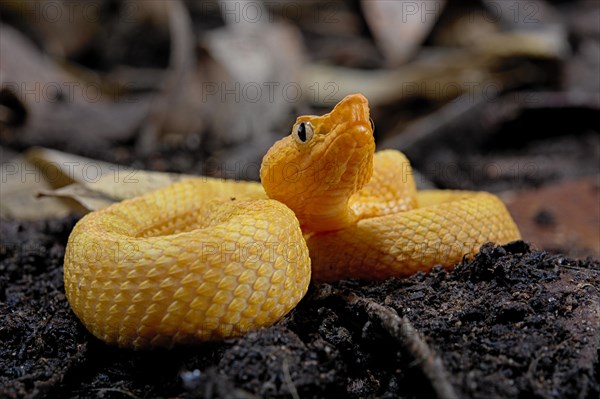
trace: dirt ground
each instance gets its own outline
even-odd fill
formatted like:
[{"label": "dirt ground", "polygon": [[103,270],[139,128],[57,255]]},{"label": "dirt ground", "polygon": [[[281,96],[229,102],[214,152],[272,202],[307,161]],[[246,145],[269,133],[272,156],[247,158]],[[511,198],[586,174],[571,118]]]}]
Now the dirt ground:
[{"label": "dirt ground", "polygon": [[[300,397],[305,398],[336,397],[430,398],[444,394],[475,398],[508,397],[565,398],[596,398],[600,393],[600,379],[598,363],[600,262],[593,260],[575,260],[533,249],[522,240],[498,248],[487,244],[472,262],[462,262],[452,273],[438,268],[428,275],[420,273],[406,280],[393,279],[383,282],[342,281],[334,284],[313,285],[298,307],[276,325],[226,342],[169,350],[135,352],[108,347],[88,334],[70,310],[63,291],[62,265],[65,243],[76,218],[37,222],[2,222],[1,236],[14,238],[13,246],[2,240],[0,270],[0,313],[3,321],[0,327],[0,396],[10,398],[28,397],[115,398],[169,397],[200,398]],[[390,326],[400,320],[415,329],[407,337]],[[430,357],[411,347],[413,338],[423,338]],[[441,366],[432,371],[427,368],[433,357],[441,359]],[[373,302],[382,308],[372,309]]]}]

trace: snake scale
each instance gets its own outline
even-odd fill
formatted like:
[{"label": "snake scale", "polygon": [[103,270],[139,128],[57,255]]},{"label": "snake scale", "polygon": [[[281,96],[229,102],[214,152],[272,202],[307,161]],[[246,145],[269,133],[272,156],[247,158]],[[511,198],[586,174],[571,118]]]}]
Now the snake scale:
[{"label": "snake scale", "polygon": [[491,241],[501,244],[520,238],[519,231],[505,207],[497,197],[489,193],[439,190],[416,191],[409,162],[401,152],[391,150],[376,152],[367,99],[359,93],[345,97],[328,115],[298,117],[290,135],[275,143],[263,158],[260,172],[262,184],[200,177],[184,180],[145,195],[126,200],[84,216],[75,226],[69,238],[64,263],[65,293],[73,310],[90,332],[106,342],[124,347],[145,348],[220,339],[239,335],[274,323],[295,307],[305,294],[311,279],[329,281],[344,278],[382,279],[392,276],[406,276],[420,270],[427,271],[437,263],[450,268],[464,257],[474,255],[482,244]]}]

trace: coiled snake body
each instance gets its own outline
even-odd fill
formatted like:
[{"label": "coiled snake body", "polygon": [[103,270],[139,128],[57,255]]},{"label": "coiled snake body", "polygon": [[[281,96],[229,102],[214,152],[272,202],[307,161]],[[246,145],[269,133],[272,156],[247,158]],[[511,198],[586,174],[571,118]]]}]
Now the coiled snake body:
[{"label": "coiled snake body", "polygon": [[311,278],[318,280],[349,278],[381,279],[391,276],[405,276],[441,264],[448,267],[477,252],[479,246],[489,241],[504,243],[521,238],[519,231],[501,201],[490,193],[436,190],[416,192],[408,160],[398,151],[382,151],[376,153],[367,100],[359,94],[346,97],[328,115],[298,117],[290,135],[275,143],[265,156],[261,166],[261,184],[205,178],[189,179],[151,193],[124,201],[87,215],[76,225],[69,239],[64,262],[65,289],[71,307],[87,328],[103,341],[125,347],[144,348],[225,338],[273,324],[292,309],[306,293]]}]

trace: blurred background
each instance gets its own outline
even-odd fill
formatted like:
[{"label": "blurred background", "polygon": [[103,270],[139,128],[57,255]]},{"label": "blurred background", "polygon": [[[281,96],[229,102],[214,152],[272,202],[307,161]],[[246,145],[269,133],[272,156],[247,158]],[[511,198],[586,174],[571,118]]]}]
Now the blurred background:
[{"label": "blurred background", "polygon": [[509,207],[526,238],[542,248],[579,257],[600,256],[600,117],[600,2],[540,0],[320,1],[277,0],[269,1],[91,0],[5,1],[0,2],[0,154],[2,158],[2,218],[33,219],[66,216],[73,208],[58,200],[33,198],[42,189],[57,189],[79,179],[70,170],[76,167],[89,182],[99,161],[136,169],[256,180],[262,156],[274,141],[289,133],[297,114],[323,114],[348,93],[362,92],[370,101],[378,149],[393,148],[404,151],[414,165],[418,186],[486,190],[498,193]]}]

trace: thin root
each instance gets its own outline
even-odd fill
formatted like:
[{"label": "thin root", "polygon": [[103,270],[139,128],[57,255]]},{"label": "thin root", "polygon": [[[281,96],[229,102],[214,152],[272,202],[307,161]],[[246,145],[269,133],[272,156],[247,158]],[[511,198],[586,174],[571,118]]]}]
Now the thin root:
[{"label": "thin root", "polygon": [[358,305],[364,308],[370,316],[378,318],[384,328],[417,362],[421,367],[425,376],[429,379],[434,390],[439,398],[448,399],[458,399],[458,395],[451,384],[448,379],[448,374],[441,360],[427,344],[407,318],[399,316],[393,308],[381,305],[370,299],[351,294],[347,298],[348,303],[354,305]]}]

